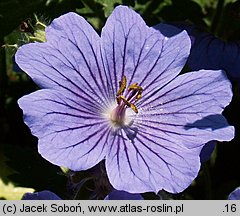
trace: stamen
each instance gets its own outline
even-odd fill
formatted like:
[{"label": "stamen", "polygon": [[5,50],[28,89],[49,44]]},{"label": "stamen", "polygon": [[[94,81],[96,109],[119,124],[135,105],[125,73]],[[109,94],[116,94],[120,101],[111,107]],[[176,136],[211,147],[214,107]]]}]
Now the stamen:
[{"label": "stamen", "polygon": [[132,110],[136,113],[138,113],[138,111],[137,107],[133,104],[131,102],[131,106],[130,106]]},{"label": "stamen", "polygon": [[133,103],[133,101],[135,102],[140,99],[142,95],[143,89],[142,87],[137,84],[139,83],[134,83],[129,86],[128,89],[129,94],[127,98],[125,98],[122,94],[125,90],[126,89],[127,81],[126,76],[124,75],[119,83],[119,88],[120,88],[116,95],[117,96],[116,99],[119,106],[122,100],[123,101],[125,105],[126,105],[132,109],[135,113],[138,113],[138,109],[137,108]]},{"label": "stamen", "polygon": [[110,117],[111,121],[115,128],[116,127],[121,127],[128,122],[127,118],[126,113],[127,108],[129,107],[136,113],[138,113],[138,110],[134,103],[141,98],[143,90],[143,88],[136,83],[132,84],[128,87],[126,93],[125,90],[127,86],[127,79],[124,75],[119,83],[119,89],[116,95],[117,106],[111,111]]},{"label": "stamen", "polygon": [[116,95],[117,96],[121,95],[125,90],[126,89],[127,81],[125,74],[124,76],[123,76],[121,81],[119,81],[119,89]]}]

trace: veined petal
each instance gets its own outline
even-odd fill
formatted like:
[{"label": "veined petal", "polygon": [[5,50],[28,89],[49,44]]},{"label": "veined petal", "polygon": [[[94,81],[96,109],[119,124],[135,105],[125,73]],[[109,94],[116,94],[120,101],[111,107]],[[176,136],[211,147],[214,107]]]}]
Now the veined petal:
[{"label": "veined petal", "polygon": [[[108,72],[109,78],[113,80],[113,89],[116,93],[118,85],[118,81],[125,75],[130,83],[137,83],[144,88],[144,94],[146,94],[153,89],[161,87],[175,77],[180,72],[186,61],[190,51],[190,40],[185,31],[175,36],[171,37],[166,36],[156,29],[148,27],[139,15],[127,7],[122,6],[118,6],[109,17],[102,31],[101,37],[103,58],[106,70]],[[176,27],[172,27],[174,32]]]},{"label": "veined petal", "polygon": [[[106,167],[110,181],[114,187],[119,190],[124,190],[133,193],[140,193],[148,191],[153,191],[157,192],[162,189],[174,193],[180,192],[190,185],[198,173],[200,165],[200,160],[199,155],[204,144],[212,140],[226,141],[231,140],[234,136],[234,128],[228,125],[227,121],[221,114],[223,108],[229,104],[232,96],[231,85],[223,71],[199,71],[182,75],[176,78],[162,89],[152,93],[151,97],[143,96],[137,105],[141,107],[131,126],[124,130],[114,137],[106,158]],[[127,132],[132,130],[136,133],[130,139]]]},{"label": "veined petal", "polygon": [[[109,18],[103,30],[101,39],[87,22],[82,18],[73,13],[66,14],[55,20],[47,30],[47,42],[41,44],[37,43],[26,45],[19,49],[16,55],[17,62],[33,79],[37,84],[45,89],[23,97],[19,101],[19,105],[23,110],[26,124],[30,127],[33,134],[39,138],[39,152],[49,161],[58,165],[67,167],[73,170],[82,170],[90,168],[105,158],[108,177],[114,188],[133,193],[164,190],[175,193],[180,192],[189,186],[198,173],[200,165],[199,154],[204,144],[211,140],[229,140],[233,138],[234,129],[228,125],[221,113],[224,107],[230,102],[232,94],[230,84],[223,72],[205,71],[190,73],[176,77],[184,65],[190,50],[190,39],[185,31],[175,35],[177,29],[162,25],[158,30],[147,27],[141,17],[129,8],[122,6],[118,6]],[[129,88],[120,96],[114,106],[115,98],[118,88],[121,95],[126,88]]]},{"label": "veined petal", "polygon": [[182,191],[188,187],[197,175],[199,170],[200,164],[199,153],[202,148],[188,149],[184,146],[180,146],[173,143],[171,145],[165,146],[161,144],[161,137],[155,137],[144,132],[144,130],[139,129],[138,133],[134,140],[130,141],[124,133],[117,135],[113,138],[111,146],[106,157],[106,167],[109,179],[114,188],[127,191],[131,193],[141,193],[149,191],[153,191],[157,192],[162,189],[173,193],[177,193]]},{"label": "veined petal", "polygon": [[224,108],[230,103],[232,95],[231,84],[223,71],[197,71],[179,76],[166,86],[159,91],[153,92],[151,97],[143,97],[138,105],[142,107],[135,121],[136,125],[144,126],[146,131],[152,134],[158,134],[158,136],[169,140],[177,145],[183,145],[189,148],[193,148],[197,146],[202,145],[212,140],[225,141],[230,141],[234,136],[234,127],[228,125],[227,121],[221,114]]},{"label": "veined petal", "polygon": [[108,83],[104,76],[104,71],[100,54],[100,38],[88,22],[78,15],[73,13],[69,13],[54,20],[46,30],[47,43],[37,43],[24,45],[20,47],[16,54],[16,60],[18,65],[42,88],[61,89],[61,91],[71,91],[75,94],[83,95],[94,102],[106,105],[110,97],[110,92],[107,87]]},{"label": "veined petal", "polygon": [[24,120],[31,130],[33,135],[37,136],[39,139],[39,144],[38,146],[40,154],[49,161],[56,165],[68,167],[73,170],[78,170],[87,169],[95,165],[103,159],[106,154],[106,148],[107,142],[110,132],[106,120],[99,115],[95,115],[89,110],[81,108],[80,101],[75,98],[68,97],[55,90],[44,89],[23,97],[19,101],[19,105],[24,113]]}]

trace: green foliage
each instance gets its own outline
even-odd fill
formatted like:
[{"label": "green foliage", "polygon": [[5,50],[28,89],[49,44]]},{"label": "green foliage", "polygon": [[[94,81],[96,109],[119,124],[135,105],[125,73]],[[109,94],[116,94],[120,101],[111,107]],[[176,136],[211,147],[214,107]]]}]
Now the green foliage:
[{"label": "green foliage", "polygon": [[114,8],[114,6],[122,4],[122,0],[96,0],[97,3],[100,3],[103,7],[103,9],[105,17],[108,17],[111,13]]},{"label": "green foliage", "polygon": [[200,5],[193,1],[185,0],[180,0],[182,1],[176,0],[172,0],[172,1],[171,5],[169,5],[163,8],[161,12],[161,16],[162,16],[164,20],[171,21],[175,21],[175,22],[180,20],[181,21],[187,20],[199,25],[204,25],[204,20],[203,22],[204,15],[201,7],[200,6]]},{"label": "green foliage", "polygon": [[[5,50],[1,48],[2,44],[16,44],[21,45],[26,42],[23,35],[19,30],[18,26],[27,18],[34,20],[34,13],[39,17],[40,21],[48,25],[52,19],[70,11],[77,12],[90,22],[99,33],[107,18],[115,7],[120,4],[127,5],[131,7],[141,15],[149,26],[153,26],[161,22],[180,22],[187,21],[196,25],[203,27],[208,31],[225,40],[240,40],[240,0],[121,0],[5,0],[0,0],[0,117],[0,199],[19,199],[24,192],[35,190],[39,191],[48,189],[54,192],[63,198],[70,198],[83,199],[96,198],[98,194],[94,187],[95,183],[88,172],[82,172],[72,173],[66,169],[64,172],[60,168],[49,163],[40,156],[37,150],[37,142],[24,124],[22,118],[22,113],[17,105],[17,99],[24,95],[37,89],[36,85],[24,74],[16,74],[12,69],[12,57],[16,49],[10,48]],[[235,176],[224,175],[224,171],[229,172],[231,165],[240,161],[237,155],[239,148],[239,135],[233,145],[236,149],[226,151],[224,144],[219,144],[219,150],[215,156],[214,160],[214,164],[209,163],[202,167],[202,171],[194,183],[185,193],[185,199],[202,198],[200,199],[213,198],[223,199],[227,192],[239,184],[240,174],[236,171]],[[167,194],[159,194],[159,197],[152,194],[145,194],[145,198],[156,199],[163,196],[170,196]],[[239,107],[239,98],[232,104],[230,110],[234,107]],[[230,119],[232,112],[229,111],[228,117],[231,123],[237,121],[236,118]],[[206,188],[206,184],[210,184],[212,181],[212,187]],[[225,160],[227,153],[229,158]],[[69,193],[69,184],[71,192]],[[208,193],[209,189],[213,191]]]},{"label": "green foliage", "polygon": [[230,2],[226,4],[223,10],[219,21],[218,24],[217,33],[216,31],[217,36],[218,36],[226,40],[232,41],[235,40],[239,40],[240,36],[240,1],[235,1],[237,2]]},{"label": "green foliage", "polygon": [[0,38],[10,33],[19,26],[22,21],[29,17],[33,17],[33,13],[41,14],[51,19],[64,13],[70,10],[74,10],[83,6],[79,0],[36,0],[32,1],[28,0],[1,0],[0,3]]},{"label": "green foliage", "polygon": [[103,9],[103,5],[99,3],[94,1],[95,0],[82,0],[82,2],[84,6],[83,8],[75,10],[79,13],[79,14],[83,16],[94,26],[96,30],[100,30],[103,25],[105,20],[106,20]]},{"label": "green foliage", "polygon": [[0,178],[0,200],[6,199],[7,200],[20,200],[25,193],[29,192],[33,192],[35,191],[31,188],[28,188],[16,187],[11,183],[9,183],[5,184]]},{"label": "green foliage", "polygon": [[8,34],[20,24],[20,20],[24,20],[25,19],[29,16],[31,16],[33,11],[37,11],[40,9],[39,8],[43,7],[46,2],[46,0],[37,0],[33,1],[23,0],[2,0],[0,3],[0,29],[1,29],[0,33],[0,37],[2,37]]},{"label": "green foliage", "polygon": [[5,157],[3,145],[0,145],[0,168],[1,166],[0,173],[0,201],[1,199],[5,199],[12,200],[21,199],[22,195],[27,192],[33,192],[34,190],[30,188],[19,187],[15,187],[13,183],[7,177],[15,173],[16,172],[5,163],[9,160],[6,156]]},{"label": "green foliage", "polygon": [[4,151],[6,159],[5,164],[14,172],[10,175],[8,175],[8,180],[18,187],[33,188],[38,191],[45,190],[50,190],[55,192],[59,195],[63,197],[65,196],[66,188],[66,183],[67,179],[62,172],[60,168],[51,164],[45,160],[34,150],[30,148],[17,146],[6,145]]}]

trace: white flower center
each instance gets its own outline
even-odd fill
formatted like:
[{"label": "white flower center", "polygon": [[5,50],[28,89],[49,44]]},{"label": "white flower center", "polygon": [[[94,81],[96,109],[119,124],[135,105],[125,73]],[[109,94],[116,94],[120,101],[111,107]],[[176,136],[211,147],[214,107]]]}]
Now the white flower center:
[{"label": "white flower center", "polygon": [[[117,104],[112,108],[111,109],[109,113],[107,114],[113,128],[119,128],[125,126],[123,125],[128,125],[132,122],[128,116],[129,113],[127,108],[131,108],[131,111],[133,111],[138,114],[138,110],[137,108],[134,104],[136,101],[140,99],[143,91],[143,88],[136,83],[130,85],[127,90],[126,93],[125,90],[127,85],[127,80],[125,75],[119,83],[119,89],[116,95],[116,100]],[[126,95],[124,95],[124,91]]]}]

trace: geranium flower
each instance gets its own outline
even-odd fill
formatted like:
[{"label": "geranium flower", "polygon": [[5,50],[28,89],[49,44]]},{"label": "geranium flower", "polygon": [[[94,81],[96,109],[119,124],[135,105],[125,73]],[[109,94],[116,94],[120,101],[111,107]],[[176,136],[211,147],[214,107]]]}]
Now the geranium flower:
[{"label": "geranium flower", "polygon": [[46,190],[42,191],[33,193],[25,193],[22,198],[22,200],[61,200],[61,198],[54,193],[50,191]]},{"label": "geranium flower", "polygon": [[[42,191],[33,193],[25,193],[22,198],[22,200],[61,200],[61,198],[54,193],[50,191],[46,190]],[[139,194],[133,194],[123,191],[119,191],[114,189],[114,190],[107,195],[104,200],[143,200],[143,197]]]},{"label": "geranium flower", "polygon": [[18,73],[22,73],[23,72],[20,67],[16,64],[15,59],[15,54],[12,58],[13,62],[13,71],[17,72]]},{"label": "geranium flower", "polygon": [[212,154],[214,150],[216,145],[216,141],[210,141],[204,145],[201,151],[200,155],[200,159],[201,163],[205,162],[209,160],[210,160]]},{"label": "geranium flower", "polygon": [[229,200],[240,200],[240,187],[237,187],[236,189],[229,194],[228,199]]},{"label": "geranium flower", "polygon": [[57,165],[67,167],[76,171],[89,169],[105,159],[106,171],[111,184],[114,188],[132,193],[140,193],[150,191],[157,192],[162,189],[174,193],[182,191],[189,186],[198,173],[200,165],[199,155],[203,145],[212,140],[231,140],[234,135],[234,128],[228,125],[227,121],[221,114],[225,106],[229,104],[232,96],[231,85],[223,71],[199,71],[177,76],[183,67],[189,54],[191,44],[188,34],[184,31],[171,38],[163,34],[172,32],[174,27],[165,29],[162,33],[146,25],[140,16],[132,10],[124,6],[118,6],[108,18],[100,37],[84,18],[74,13],[68,13],[54,20],[46,29],[46,43],[33,43],[22,46],[17,52],[16,59],[19,66],[43,89],[21,98],[18,103],[24,113],[24,120],[34,135],[38,137],[38,148],[41,155],[49,161]]},{"label": "geranium flower", "polygon": [[183,24],[178,26],[179,28],[187,30],[188,33],[192,40],[192,46],[190,54],[187,62],[189,66],[192,70],[207,69],[211,69],[216,70],[220,69],[224,70],[233,78],[240,78],[240,41],[231,41],[227,42],[216,37],[212,34],[207,32],[202,31],[201,29],[193,25]]},{"label": "geranium flower", "polygon": [[105,198],[104,200],[144,200],[144,198],[139,194],[133,194],[123,191],[119,191],[114,189],[114,190],[109,193]]}]

